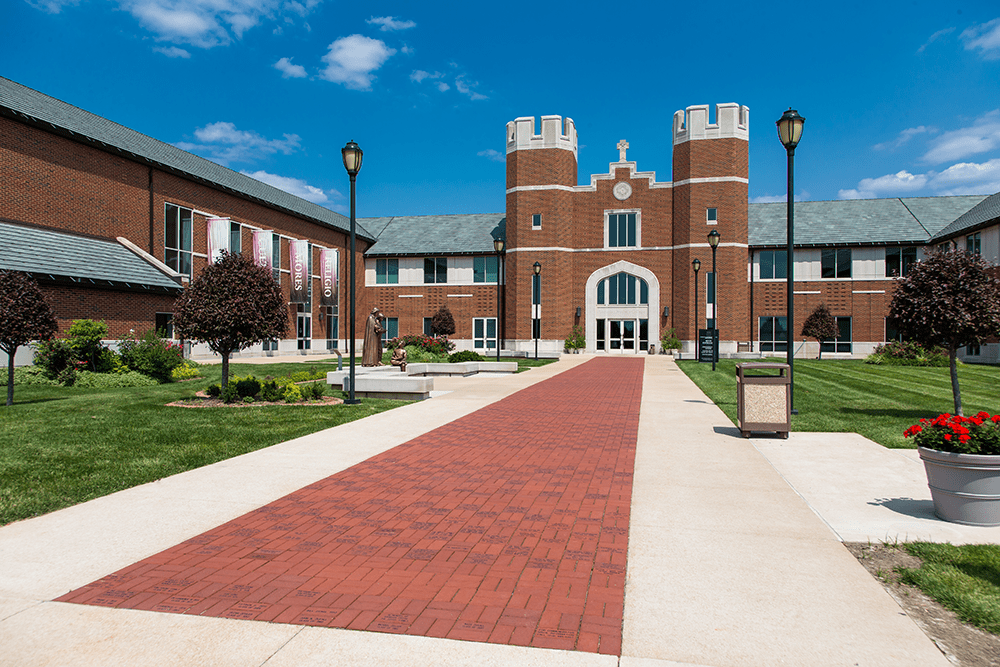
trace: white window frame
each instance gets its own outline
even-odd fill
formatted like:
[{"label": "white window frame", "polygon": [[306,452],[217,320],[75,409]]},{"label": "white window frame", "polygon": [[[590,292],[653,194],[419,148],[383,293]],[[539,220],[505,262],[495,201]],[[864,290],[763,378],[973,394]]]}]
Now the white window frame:
[{"label": "white window frame", "polygon": [[[475,351],[486,350],[496,350],[498,342],[497,329],[497,317],[484,317],[482,318],[473,318],[473,326],[472,330],[473,334],[473,348]],[[494,329],[494,336],[490,338],[488,331],[492,322]],[[477,326],[481,324],[482,336],[477,336]],[[493,341],[492,347],[488,344]]]},{"label": "white window frame", "polygon": [[[612,210],[605,210],[604,215],[603,234],[604,238],[603,243],[605,249],[633,249],[642,247],[642,238],[641,209],[616,209]],[[634,214],[636,217],[636,234],[635,245],[622,245],[610,246],[609,243],[610,238],[609,229],[611,215],[620,215],[622,214]]]}]

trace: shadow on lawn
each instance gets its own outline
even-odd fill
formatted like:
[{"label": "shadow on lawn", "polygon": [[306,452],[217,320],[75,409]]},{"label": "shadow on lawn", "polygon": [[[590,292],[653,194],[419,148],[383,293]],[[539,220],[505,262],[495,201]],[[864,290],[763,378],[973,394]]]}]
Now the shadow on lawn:
[{"label": "shadow on lawn", "polygon": [[842,407],[838,411],[845,414],[859,414],[877,417],[886,417],[912,420],[916,421],[922,418],[936,417],[940,413],[934,414],[930,413],[934,411],[923,410],[903,409],[873,408],[866,409],[860,408]]}]

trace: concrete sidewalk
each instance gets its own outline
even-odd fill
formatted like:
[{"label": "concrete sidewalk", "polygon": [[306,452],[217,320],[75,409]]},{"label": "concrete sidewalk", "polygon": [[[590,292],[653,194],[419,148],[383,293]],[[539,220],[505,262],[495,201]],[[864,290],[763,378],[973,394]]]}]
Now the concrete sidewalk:
[{"label": "concrete sidewalk", "polygon": [[728,420],[666,356],[646,357],[632,502],[622,658],[586,653],[75,605],[50,600],[527,387],[589,360],[587,355],[570,355],[551,365],[513,376],[447,379],[448,394],[0,529],[0,641],[5,665],[323,665],[343,662],[378,665],[615,665],[649,667],[672,665],[946,665],[951,664],[844,548],[839,541],[913,537],[979,542],[1000,542],[1000,529],[971,529],[941,522],[926,514],[929,497],[919,461],[849,434],[793,434],[789,440],[742,439]]}]

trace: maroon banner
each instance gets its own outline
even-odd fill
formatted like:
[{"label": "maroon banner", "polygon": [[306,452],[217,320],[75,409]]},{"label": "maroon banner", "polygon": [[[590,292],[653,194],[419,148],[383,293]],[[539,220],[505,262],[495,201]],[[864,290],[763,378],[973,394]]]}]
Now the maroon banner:
[{"label": "maroon banner", "polygon": [[253,260],[256,265],[265,267],[269,269],[273,268],[272,256],[273,248],[273,230],[253,230],[252,236],[253,240]]},{"label": "maroon banner", "polygon": [[293,240],[289,242],[290,254],[291,292],[291,303],[304,303],[308,301],[309,274],[308,276],[309,243],[307,240]]},{"label": "maroon banner", "polygon": [[320,253],[321,281],[322,288],[320,306],[338,306],[339,269],[339,250],[323,248]]}]

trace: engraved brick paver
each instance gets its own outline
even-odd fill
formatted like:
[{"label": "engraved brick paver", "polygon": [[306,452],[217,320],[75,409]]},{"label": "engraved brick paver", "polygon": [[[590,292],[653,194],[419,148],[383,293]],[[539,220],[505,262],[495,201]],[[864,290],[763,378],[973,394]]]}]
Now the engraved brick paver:
[{"label": "engraved brick paver", "polygon": [[522,391],[59,598],[63,602],[177,613],[449,638],[620,655],[629,516],[643,369],[643,358],[597,358]]}]

